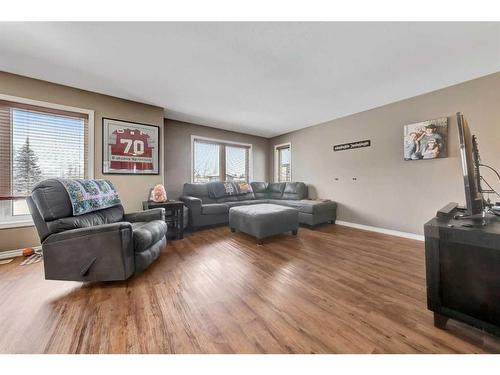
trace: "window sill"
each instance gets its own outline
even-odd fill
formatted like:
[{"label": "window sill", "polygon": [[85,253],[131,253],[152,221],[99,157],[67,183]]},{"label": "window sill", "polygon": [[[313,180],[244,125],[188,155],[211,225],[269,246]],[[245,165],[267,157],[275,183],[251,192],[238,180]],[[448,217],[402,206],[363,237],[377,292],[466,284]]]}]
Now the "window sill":
[{"label": "window sill", "polygon": [[5,229],[12,229],[26,227],[30,227],[34,226],[34,224],[32,220],[25,220],[27,221],[9,222],[1,222],[0,225],[0,230]]}]

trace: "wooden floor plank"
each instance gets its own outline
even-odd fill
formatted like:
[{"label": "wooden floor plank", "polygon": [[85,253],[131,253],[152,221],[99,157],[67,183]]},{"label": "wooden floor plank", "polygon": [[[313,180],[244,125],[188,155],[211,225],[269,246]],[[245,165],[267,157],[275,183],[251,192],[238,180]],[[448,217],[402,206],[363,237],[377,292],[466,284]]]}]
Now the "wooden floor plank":
[{"label": "wooden floor plank", "polygon": [[301,227],[297,236],[281,235],[267,240],[259,246],[254,239],[242,233],[231,233],[228,227],[213,228],[186,235],[184,240],[171,241],[156,262],[145,272],[124,282],[90,283],[47,281],[43,279],[43,264],[20,266],[20,259],[0,267],[0,353],[483,353],[500,352],[500,339],[458,322],[450,321],[446,331],[433,327],[432,313],[426,309],[424,249],[422,242],[334,225],[326,225],[313,230]]}]

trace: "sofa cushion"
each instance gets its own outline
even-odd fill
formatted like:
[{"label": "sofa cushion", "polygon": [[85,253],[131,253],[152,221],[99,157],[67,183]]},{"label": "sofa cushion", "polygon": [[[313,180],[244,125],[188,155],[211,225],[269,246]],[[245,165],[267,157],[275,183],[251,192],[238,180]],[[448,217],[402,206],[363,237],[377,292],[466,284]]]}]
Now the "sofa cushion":
[{"label": "sofa cushion", "polygon": [[284,190],[281,199],[292,200],[298,200],[307,199],[308,193],[307,185],[305,183],[301,182],[286,182]]},{"label": "sofa cushion", "polygon": [[285,186],[285,183],[269,183],[267,190],[268,190],[270,200],[271,199],[281,199],[282,197]]},{"label": "sofa cushion", "polygon": [[207,196],[203,196],[205,197],[199,197],[201,200],[203,205],[204,204],[208,204],[217,203],[217,200],[209,197]]},{"label": "sofa cushion", "polygon": [[268,183],[266,182],[252,182],[251,185],[254,195],[256,199],[268,198],[268,190],[267,192]]},{"label": "sofa cushion", "polygon": [[217,201],[214,199],[209,197],[208,188],[206,183],[200,183],[196,184],[192,183],[185,183],[183,189],[183,196],[189,196],[201,199],[203,204],[215,203]]},{"label": "sofa cushion", "polygon": [[159,241],[163,239],[167,232],[167,225],[164,221],[160,220],[154,220],[149,222],[138,222],[132,223],[132,227],[134,240],[134,248],[135,252],[142,252],[146,250]]},{"label": "sofa cushion", "polygon": [[204,184],[185,183],[183,187],[183,195],[186,196],[191,196],[200,198],[205,196],[208,197],[208,189],[207,184],[203,183]]},{"label": "sofa cushion", "polygon": [[242,194],[237,196],[237,199],[241,201],[243,201],[255,199],[255,196],[253,192],[249,192],[251,193]]},{"label": "sofa cushion", "polygon": [[228,213],[229,209],[229,208],[226,204],[220,203],[214,203],[212,204],[206,204],[202,205],[202,207],[201,211],[202,215],[212,215],[223,214]]},{"label": "sofa cushion", "polygon": [[236,202],[239,200],[238,197],[239,196],[234,195],[232,196],[227,196],[220,198],[216,199],[216,203]]}]

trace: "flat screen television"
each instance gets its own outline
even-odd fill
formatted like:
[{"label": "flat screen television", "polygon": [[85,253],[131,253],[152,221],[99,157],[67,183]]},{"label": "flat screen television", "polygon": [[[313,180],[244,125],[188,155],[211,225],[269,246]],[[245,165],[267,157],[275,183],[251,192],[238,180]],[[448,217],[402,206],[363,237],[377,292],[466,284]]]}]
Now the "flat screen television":
[{"label": "flat screen television", "polygon": [[457,118],[459,140],[460,154],[463,173],[463,178],[465,191],[466,205],[466,215],[474,215],[481,214],[483,210],[483,198],[480,189],[479,158],[475,138],[471,134],[468,124],[464,116],[458,111]]}]

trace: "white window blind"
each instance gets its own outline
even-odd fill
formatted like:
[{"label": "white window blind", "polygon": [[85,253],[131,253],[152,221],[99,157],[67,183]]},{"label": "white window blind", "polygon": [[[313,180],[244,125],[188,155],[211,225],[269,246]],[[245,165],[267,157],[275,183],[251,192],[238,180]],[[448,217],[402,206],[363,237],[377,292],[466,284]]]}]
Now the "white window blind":
[{"label": "white window blind", "polygon": [[244,182],[248,182],[248,149],[249,148],[245,147],[226,145],[225,150],[225,163],[226,161],[225,180],[227,181]]},{"label": "white window blind", "polygon": [[289,144],[288,145],[284,145],[277,148],[278,166],[278,182],[291,182],[291,148]]},{"label": "white window blind", "polygon": [[193,182],[198,183],[204,183],[212,181],[216,181],[220,179],[220,150],[221,148],[219,144],[204,142],[199,140],[195,140],[194,145],[194,155],[193,178]]},{"label": "white window blind", "polygon": [[204,183],[212,181],[225,181],[248,182],[249,178],[249,146],[214,141],[202,139],[193,139],[193,182],[198,183]]},{"label": "white window blind", "polygon": [[26,204],[25,199],[37,183],[48,178],[87,178],[87,164],[88,116],[81,114],[4,101],[0,101],[0,222],[16,221],[19,216],[25,216],[29,214]]}]

